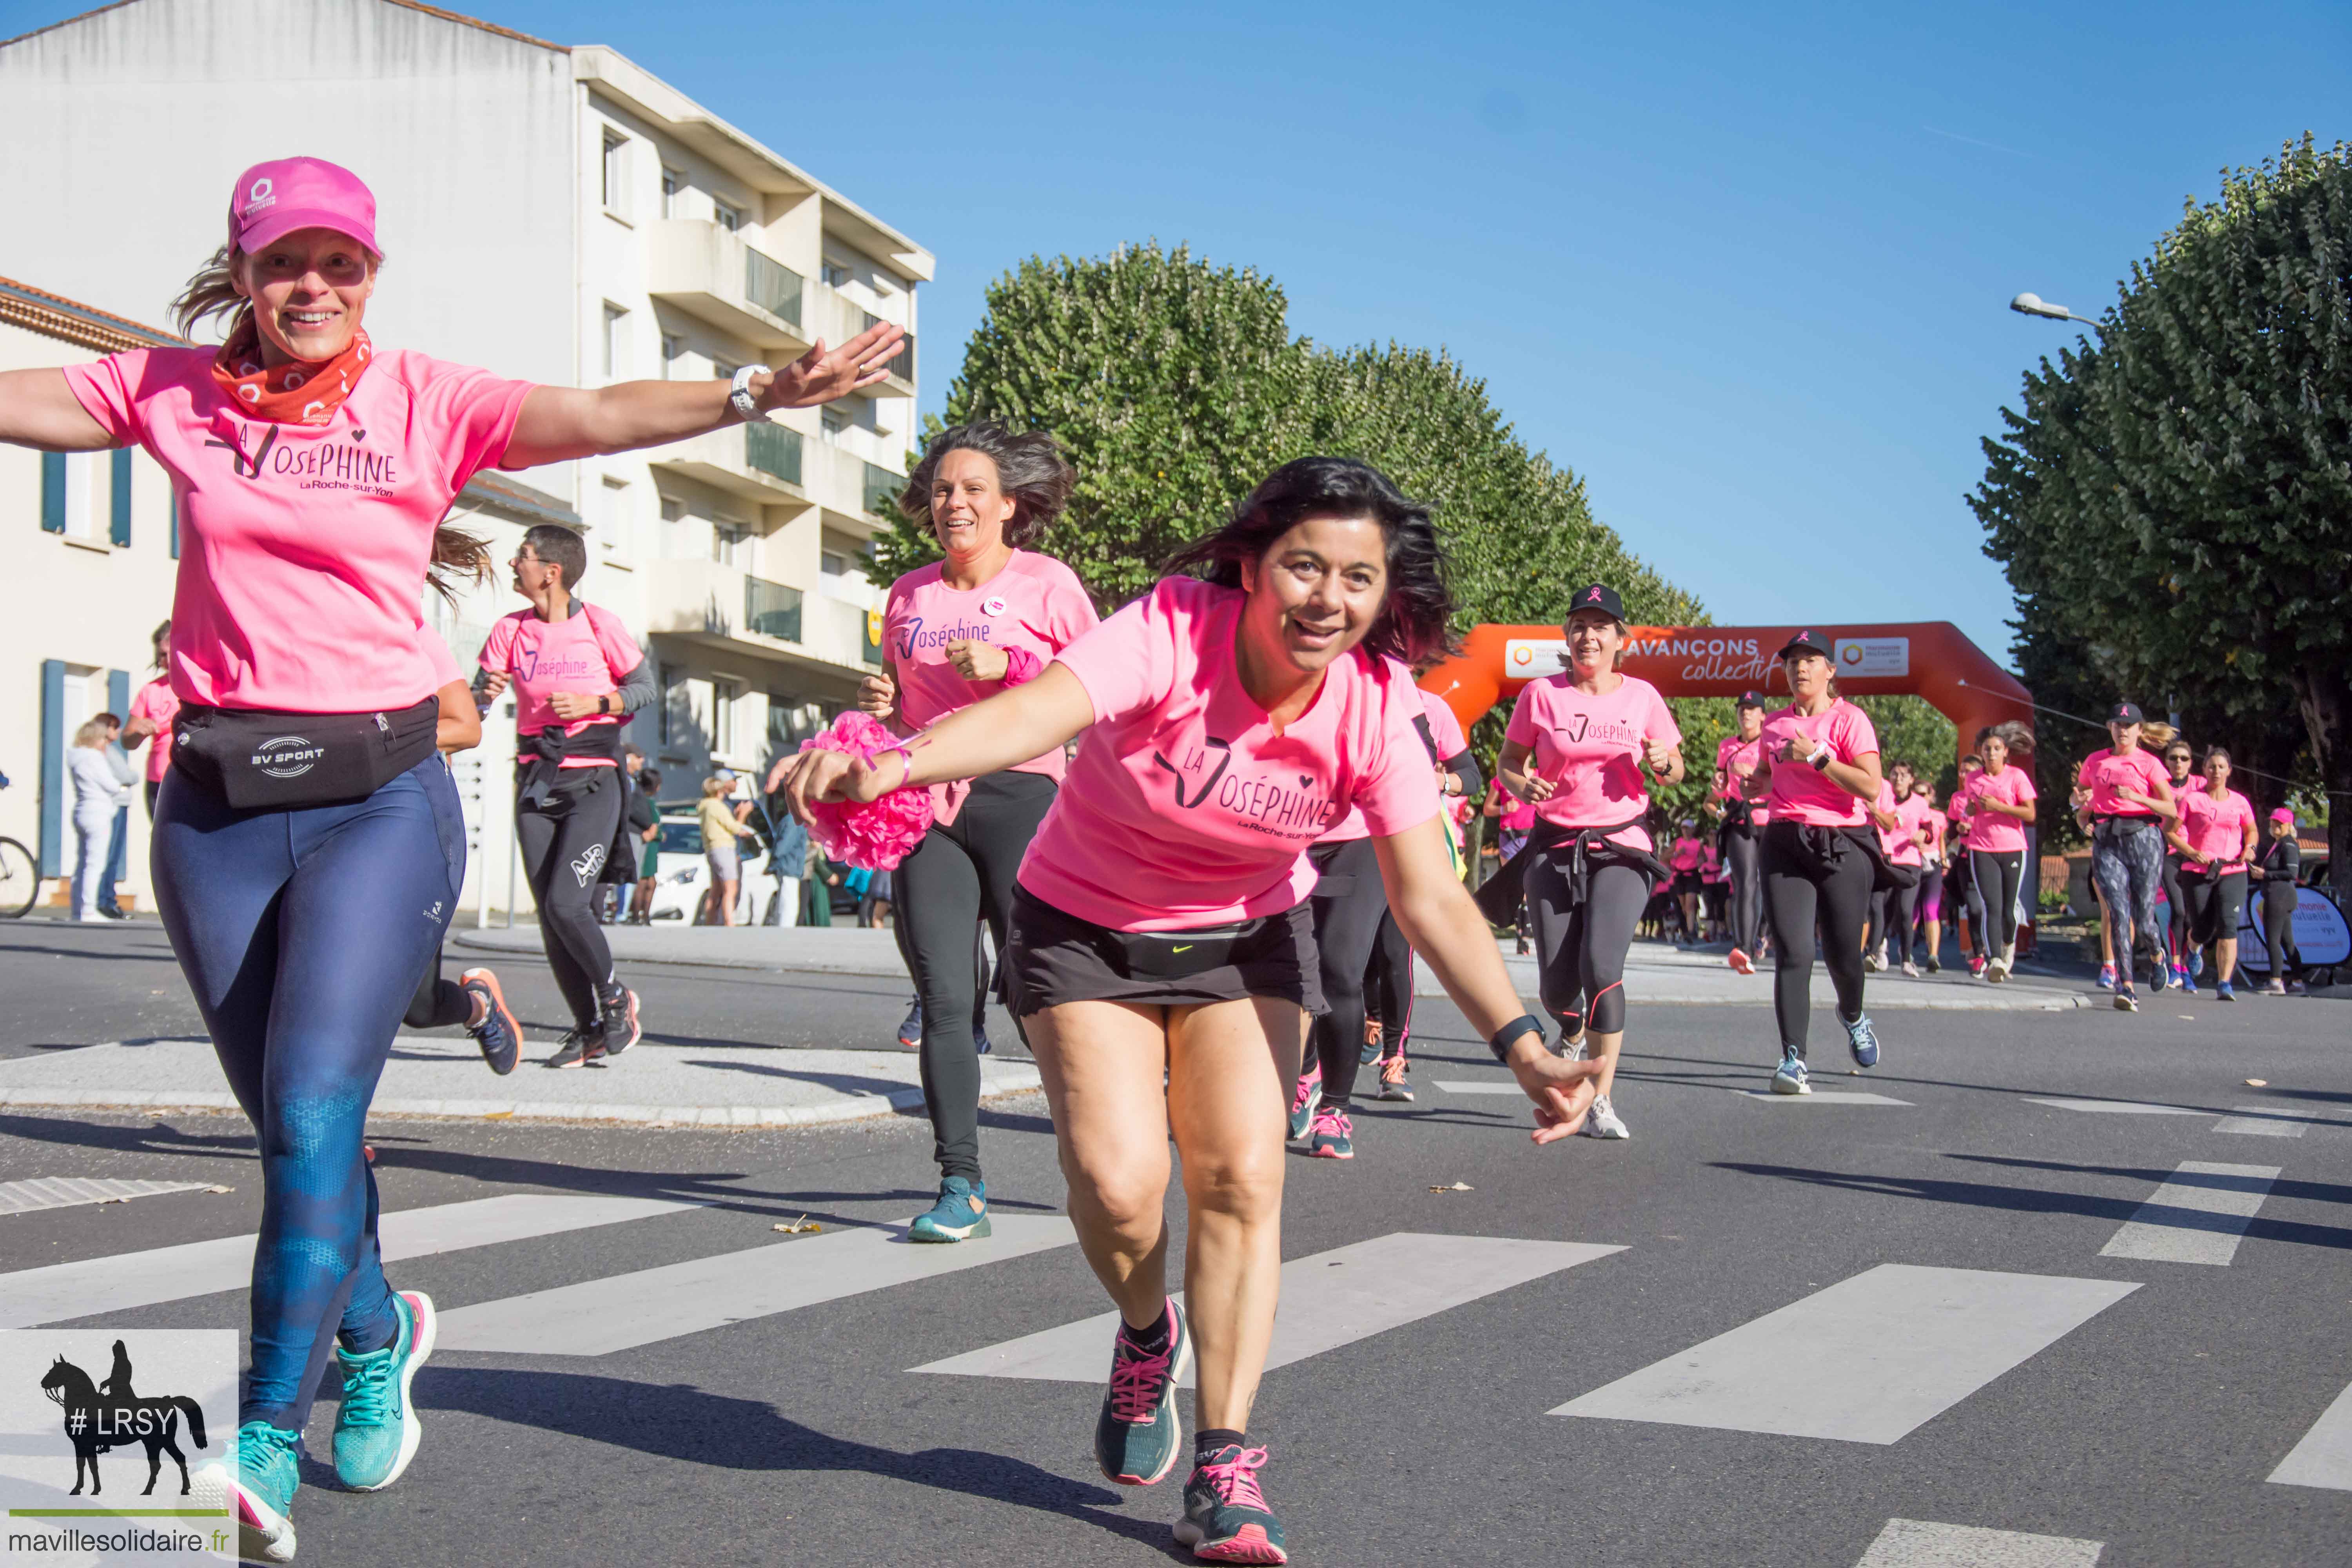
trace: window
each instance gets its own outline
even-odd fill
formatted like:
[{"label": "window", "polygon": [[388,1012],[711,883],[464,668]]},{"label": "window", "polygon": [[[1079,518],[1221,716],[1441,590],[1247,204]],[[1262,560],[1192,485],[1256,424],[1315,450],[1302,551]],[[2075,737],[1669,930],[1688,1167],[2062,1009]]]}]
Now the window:
[{"label": "window", "polygon": [[608,129],[604,132],[601,174],[601,200],[605,210],[625,218],[627,215],[626,156],[629,138],[618,132]]},{"label": "window", "polygon": [[633,513],[628,481],[607,477],[602,480],[601,505],[596,531],[604,554],[632,554]]},{"label": "window", "polygon": [[608,302],[604,307],[604,329],[602,367],[604,379],[609,382],[624,379],[627,366],[626,321],[629,311]]},{"label": "window", "polygon": [[687,746],[693,731],[690,686],[686,672],[677,667],[661,666],[658,672],[662,693],[658,730],[660,744],[666,748]]},{"label": "window", "polygon": [[837,289],[845,286],[851,281],[852,274],[847,267],[827,258],[821,262],[821,279],[827,285]]},{"label": "window", "polygon": [[832,551],[824,551],[820,556],[820,574],[824,585],[828,588],[837,586],[840,580],[848,569],[847,557],[843,553]]},{"label": "window", "polygon": [[683,216],[683,199],[687,187],[687,180],[683,172],[665,166],[662,171],[662,216],[666,218],[676,218]]},{"label": "window", "polygon": [[712,374],[715,379],[725,381],[731,381],[739,367],[731,363],[713,357],[712,363]]},{"label": "window", "polygon": [[132,448],[125,447],[114,450],[110,455],[110,542],[117,548],[128,548],[131,542]]},{"label": "window", "polygon": [[711,558],[720,564],[734,566],[743,564],[747,554],[746,546],[751,531],[741,525],[721,521],[713,521]]},{"label": "window", "polygon": [[713,753],[732,756],[735,751],[735,735],[738,707],[743,694],[743,684],[739,680],[724,678],[715,678],[712,682],[712,741],[710,749]]},{"label": "window", "polygon": [[680,334],[662,333],[661,340],[662,379],[677,379],[677,363],[686,353],[684,339]]},{"label": "window", "polygon": [[715,219],[721,227],[730,232],[738,232],[743,227],[745,216],[743,209],[725,201],[714,199]]},{"label": "window", "polygon": [[854,422],[849,413],[834,404],[825,404],[821,408],[821,423],[824,433],[829,437],[833,437],[850,427]]},{"label": "window", "polygon": [[92,492],[96,466],[95,455],[47,453],[41,457],[41,527],[45,531],[84,541],[92,538],[94,531],[95,499]]}]

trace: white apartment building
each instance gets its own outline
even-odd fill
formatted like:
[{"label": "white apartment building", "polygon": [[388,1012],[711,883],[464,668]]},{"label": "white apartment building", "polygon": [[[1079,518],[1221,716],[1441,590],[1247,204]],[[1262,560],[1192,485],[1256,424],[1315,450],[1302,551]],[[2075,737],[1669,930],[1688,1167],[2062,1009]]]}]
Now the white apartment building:
[{"label": "white apartment building", "polygon": [[[367,321],[373,340],[538,382],[593,386],[637,377],[726,378],[741,363],[778,364],[887,319],[911,334],[891,378],[854,399],[646,452],[482,477],[455,520],[489,537],[502,563],[531,521],[563,521],[586,531],[593,566],[580,595],[624,616],[657,666],[664,698],[629,733],[665,773],[665,799],[691,799],[714,763],[755,769],[820,726],[879,662],[878,593],[865,576],[866,552],[916,444],[916,291],[935,266],[922,247],[610,48],[558,45],[406,0],[127,0],[0,45],[0,209],[19,216],[0,235],[0,272],[105,312],[152,322],[223,239],[230,183],[251,163],[300,153],[349,165],[374,190],[386,261]],[[119,576],[76,591],[109,616],[106,648],[69,650],[24,623],[0,629],[0,765],[20,786],[0,795],[0,832],[11,832],[30,791],[12,755],[32,743],[13,703],[51,658],[78,669],[140,669],[148,631],[168,610],[169,556],[140,552],[168,533],[168,486],[142,456],[130,466],[152,483],[158,523],[134,519],[132,550],[80,563]],[[505,713],[493,713],[484,748],[459,769],[480,832],[467,893],[470,909],[529,905],[513,861],[505,779],[514,743]],[[39,455],[0,453],[0,563],[63,546],[36,525]],[[494,619],[520,605],[503,576],[449,607],[429,595],[424,612],[468,667]],[[58,363],[101,343],[47,338]],[[252,114],[255,103],[309,106],[294,115]]]}]

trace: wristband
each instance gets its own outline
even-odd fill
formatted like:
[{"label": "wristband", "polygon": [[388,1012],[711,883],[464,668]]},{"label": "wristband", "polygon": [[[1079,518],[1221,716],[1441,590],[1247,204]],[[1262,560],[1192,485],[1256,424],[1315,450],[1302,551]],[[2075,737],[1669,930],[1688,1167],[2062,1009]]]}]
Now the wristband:
[{"label": "wristband", "polygon": [[757,364],[748,364],[738,368],[731,378],[729,401],[735,413],[747,423],[757,422],[762,418],[761,411],[750,389],[751,376],[767,367]]},{"label": "wristband", "polygon": [[1498,1061],[1508,1066],[1510,1047],[1524,1034],[1533,1032],[1540,1044],[1543,1038],[1542,1026],[1533,1016],[1522,1015],[1499,1028],[1489,1039],[1489,1048]]},{"label": "wristband", "polygon": [[1818,771],[1824,771],[1828,763],[1832,758],[1832,749],[1827,742],[1819,742],[1817,749],[1807,759],[1809,764]]}]

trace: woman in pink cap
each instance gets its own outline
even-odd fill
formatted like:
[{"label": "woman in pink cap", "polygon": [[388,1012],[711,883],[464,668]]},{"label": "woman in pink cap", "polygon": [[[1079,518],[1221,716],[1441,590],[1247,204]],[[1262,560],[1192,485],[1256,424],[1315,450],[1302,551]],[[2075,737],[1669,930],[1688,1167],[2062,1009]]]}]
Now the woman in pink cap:
[{"label": "woman in pink cap", "polygon": [[371,342],[362,324],[382,262],[373,195],[352,173],[319,159],[291,157],[247,169],[231,192],[226,244],[177,304],[182,330],[215,313],[229,317],[225,346],[139,349],[89,364],[0,374],[0,440],[57,452],[142,446],[170,475],[183,528],[170,655],[173,750],[158,797],[152,862],[159,908],[229,1083],[259,1132],[264,1200],[251,1290],[252,1360],[241,1405],[235,1487],[246,1554],[280,1563],[295,1555],[289,1510],[310,1397],[331,1351],[342,1373],[332,1456],[339,1479],[358,1490],[389,1486],[411,1461],[420,1433],[408,1386],[435,1338],[431,1302],[386,1285],[375,1239],[376,1190],[361,1146],[362,1121],[401,1017],[450,920],[460,874],[442,831],[457,801],[436,759],[439,691],[457,677],[453,659],[418,616],[429,569],[482,572],[485,546],[439,521],[473,474],[664,444],[878,382],[903,333],[883,325],[779,371],[750,365],[730,383],[637,382],[589,390],[539,386]]},{"label": "woman in pink cap", "polygon": [[2263,988],[2264,994],[2282,995],[2303,990],[2302,981],[2288,982],[2288,970],[2301,968],[2301,958],[2292,939],[2292,921],[2299,899],[2300,848],[2294,812],[2280,806],[2270,813],[2267,837],[2249,875],[2261,884],[2263,927],[2265,939],[2268,977]]}]

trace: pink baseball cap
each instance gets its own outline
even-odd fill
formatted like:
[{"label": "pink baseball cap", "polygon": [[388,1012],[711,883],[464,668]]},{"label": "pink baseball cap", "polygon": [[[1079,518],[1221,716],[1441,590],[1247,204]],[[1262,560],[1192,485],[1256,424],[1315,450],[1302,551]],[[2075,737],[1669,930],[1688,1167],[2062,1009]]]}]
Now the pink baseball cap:
[{"label": "pink baseball cap", "polygon": [[2281,807],[2273,809],[2269,819],[2274,823],[2284,823],[2293,826],[2295,822],[2295,815],[2290,808]]},{"label": "pink baseball cap", "polygon": [[228,214],[231,244],[248,255],[295,230],[320,226],[347,236],[378,257],[382,255],[374,235],[375,200],[367,186],[352,172],[317,158],[298,157],[257,163],[238,177]]}]

